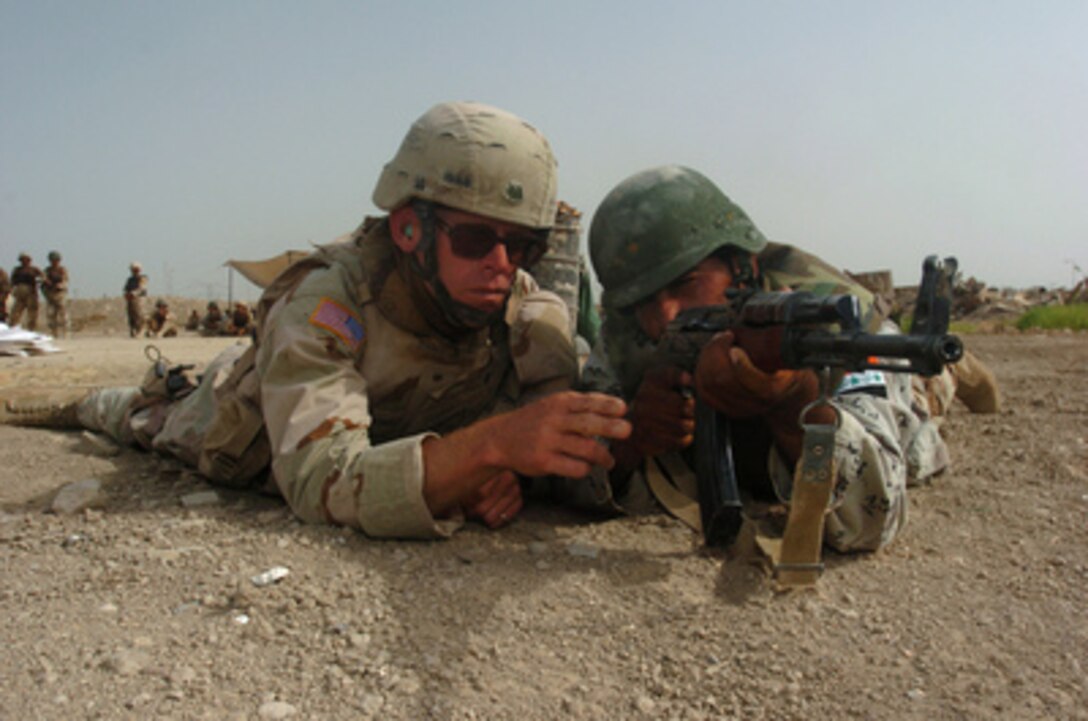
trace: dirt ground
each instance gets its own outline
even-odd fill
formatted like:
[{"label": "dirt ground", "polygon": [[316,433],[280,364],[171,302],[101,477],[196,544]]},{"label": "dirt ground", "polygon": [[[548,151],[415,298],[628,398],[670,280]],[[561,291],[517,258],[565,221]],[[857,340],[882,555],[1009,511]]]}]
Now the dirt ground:
[{"label": "dirt ground", "polygon": [[[693,533],[666,516],[601,521],[536,507],[501,532],[472,526],[447,542],[377,542],[343,529],[299,524],[276,498],[212,489],[175,461],[129,449],[113,455],[79,433],[0,426],[0,718],[7,719],[640,719],[1088,719],[1088,334],[970,336],[966,343],[997,372],[1007,404],[999,415],[970,415],[960,406],[944,427],[955,461],[954,470],[912,493],[909,526],[892,547],[876,555],[831,556],[817,591],[777,596],[760,567],[703,550]],[[146,369],[142,341],[99,334],[58,342],[65,354],[0,361],[0,395],[26,394],[59,382],[80,385],[131,383]],[[69,515],[49,511],[58,489],[88,478],[103,483],[100,506]],[[232,340],[186,337],[159,342],[174,361],[206,361]],[[252,577],[280,566],[289,571],[278,583],[257,587]]]}]

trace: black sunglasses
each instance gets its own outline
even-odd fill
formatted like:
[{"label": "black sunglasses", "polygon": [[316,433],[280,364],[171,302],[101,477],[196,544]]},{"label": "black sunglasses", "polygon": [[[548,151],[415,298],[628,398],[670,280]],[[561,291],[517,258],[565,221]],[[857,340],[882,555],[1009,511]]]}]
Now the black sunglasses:
[{"label": "black sunglasses", "polygon": [[450,239],[452,252],[460,258],[474,260],[482,259],[489,254],[498,243],[503,244],[510,263],[522,268],[529,268],[541,259],[546,252],[548,231],[524,232],[516,232],[501,237],[490,225],[482,223],[464,223],[452,225],[435,215],[435,223]]}]

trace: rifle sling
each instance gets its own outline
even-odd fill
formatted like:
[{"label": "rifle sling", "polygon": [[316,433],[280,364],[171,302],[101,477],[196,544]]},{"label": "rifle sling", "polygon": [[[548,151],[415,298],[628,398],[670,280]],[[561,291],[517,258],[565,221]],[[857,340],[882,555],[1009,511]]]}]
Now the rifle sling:
[{"label": "rifle sling", "polygon": [[[801,457],[797,465],[790,501],[789,515],[784,535],[781,539],[757,532],[756,541],[761,549],[772,561],[777,585],[782,590],[813,587],[823,569],[821,558],[824,522],[836,475],[834,454],[837,425],[816,425],[806,424]],[[647,459],[645,466],[648,485],[656,498],[669,513],[701,534],[702,527],[695,474],[678,453],[668,453]]]},{"label": "rifle sling", "polygon": [[764,537],[757,538],[760,547],[772,560],[778,587],[783,590],[814,586],[823,568],[821,557],[824,521],[836,476],[834,457],[836,425],[805,425],[802,455],[797,465],[790,501],[790,509],[785,532],[781,540]]},{"label": "rifle sling", "polygon": [[696,480],[694,472],[677,453],[666,453],[646,460],[645,468],[648,485],[656,498],[669,513],[696,531],[702,534],[702,529]]}]

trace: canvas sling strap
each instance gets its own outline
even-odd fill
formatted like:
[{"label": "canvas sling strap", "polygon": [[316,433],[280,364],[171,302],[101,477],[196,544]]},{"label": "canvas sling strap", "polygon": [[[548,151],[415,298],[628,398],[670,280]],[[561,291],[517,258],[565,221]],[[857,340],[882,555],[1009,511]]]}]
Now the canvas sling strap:
[{"label": "canvas sling strap", "polygon": [[[779,590],[813,587],[823,569],[821,558],[824,522],[836,477],[834,456],[836,432],[841,422],[838,410],[831,406],[835,413],[835,424],[802,424],[804,433],[801,457],[797,464],[790,499],[786,529],[781,539],[759,534],[755,540],[771,561]],[[826,397],[818,400],[802,412],[802,419],[814,405],[827,403]]]},{"label": "canvas sling strap", "polygon": [[[821,558],[824,524],[837,472],[834,456],[836,434],[841,424],[840,412],[830,402],[827,392],[830,382],[827,374],[821,374],[822,395],[800,413],[802,421],[811,409],[826,404],[834,411],[834,424],[801,424],[804,431],[801,457],[795,469],[786,528],[781,538],[757,530],[755,536],[756,544],[771,562],[777,585],[780,590],[807,588],[815,585],[823,569]],[[697,483],[694,472],[678,453],[668,453],[646,459],[647,483],[656,498],[669,513],[701,534],[702,527],[698,503]]]},{"label": "canvas sling strap", "polygon": [[669,513],[701,534],[702,528],[698,499],[697,482],[694,472],[678,453],[666,453],[646,459],[645,468],[648,484],[654,496]]}]

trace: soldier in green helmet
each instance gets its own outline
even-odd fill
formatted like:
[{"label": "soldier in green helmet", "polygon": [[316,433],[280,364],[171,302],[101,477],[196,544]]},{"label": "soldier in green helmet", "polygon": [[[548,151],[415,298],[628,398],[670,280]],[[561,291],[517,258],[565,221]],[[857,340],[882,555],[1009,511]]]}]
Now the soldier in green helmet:
[{"label": "soldier in green helmet", "polygon": [[[599,469],[582,489],[568,484],[567,490],[582,495],[582,503],[628,511],[653,505],[647,486],[647,458],[673,456],[683,465],[692,466],[696,395],[731,420],[733,457],[742,494],[751,499],[788,502],[793,469],[801,452],[800,414],[820,393],[816,372],[805,369],[766,373],[751,360],[772,350],[771,339],[745,341],[762,347],[741,346],[731,330],[720,334],[702,349],[694,373],[653,363],[653,353],[669,322],[683,309],[724,303],[727,289],[804,290],[817,294],[848,293],[858,296],[870,331],[878,331],[882,320],[872,310],[872,294],[823,261],[793,247],[769,242],[746,214],[705,176],[687,167],[667,166],[639,172],[613,188],[596,212],[588,235],[593,265],[603,287],[604,335],[583,373],[586,387],[613,392],[630,401],[631,436],[610,443],[615,466],[607,473]],[[924,403],[918,402],[908,375],[871,371],[846,378],[832,399],[843,419],[835,437],[838,476],[825,528],[825,542],[839,550],[874,550],[891,541],[907,519],[906,487],[940,472],[948,463],[947,451]],[[807,415],[806,422],[826,422],[827,406]]]}]

